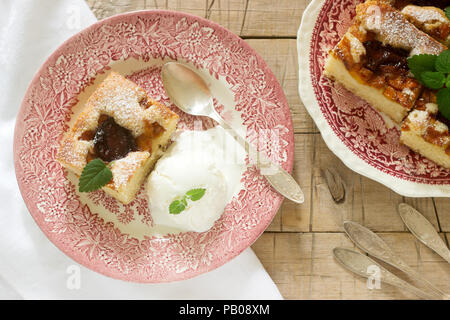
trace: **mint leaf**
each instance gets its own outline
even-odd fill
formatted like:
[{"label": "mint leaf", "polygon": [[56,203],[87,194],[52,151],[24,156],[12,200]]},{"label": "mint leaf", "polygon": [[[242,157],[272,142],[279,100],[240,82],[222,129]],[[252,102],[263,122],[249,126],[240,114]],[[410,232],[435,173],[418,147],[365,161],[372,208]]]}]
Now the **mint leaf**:
[{"label": "mint leaf", "polygon": [[87,164],[84,168],[80,177],[79,182],[79,192],[90,192],[99,189],[107,184],[111,181],[112,177],[112,172],[101,159],[94,159]]},{"label": "mint leaf", "polygon": [[[446,50],[437,55],[439,56],[426,54],[422,55],[416,55],[408,58],[408,65],[415,78],[419,80],[423,84],[430,89],[439,90],[436,95],[439,111],[444,117],[450,120],[450,50]],[[450,6],[445,9],[446,16],[450,19]]]},{"label": "mint leaf", "polygon": [[435,66],[437,58],[437,55],[423,54],[419,54],[421,55],[415,55],[409,58],[408,59],[408,67],[415,77],[417,79],[421,82],[421,77],[420,79],[421,74],[428,71],[432,72],[436,71]]},{"label": "mint leaf", "polygon": [[204,196],[206,189],[202,188],[195,188],[197,189],[192,189],[186,192],[186,193],[183,197],[183,198],[175,200],[169,205],[169,213],[172,214],[178,214],[185,210],[188,205],[187,200],[196,201],[200,199]]},{"label": "mint leaf", "polygon": [[[169,213],[172,214],[178,214],[185,210],[186,204],[186,202],[183,198],[182,200],[175,200],[170,204],[169,209]],[[183,200],[184,200],[184,204],[183,201]]]},{"label": "mint leaf", "polygon": [[449,73],[450,71],[450,50],[445,50],[438,56],[436,60],[435,65],[437,71],[445,73]]},{"label": "mint leaf", "polygon": [[422,73],[421,72],[420,78],[426,87],[433,89],[439,89],[443,87],[446,81],[446,79],[445,75],[441,72],[436,72],[426,71]]},{"label": "mint leaf", "polygon": [[196,189],[192,189],[186,192],[186,196],[188,196],[190,200],[195,201],[196,201],[202,198],[205,193],[206,189],[202,188],[198,188]]},{"label": "mint leaf", "polygon": [[446,7],[445,9],[445,13],[448,19],[450,20],[450,7]]},{"label": "mint leaf", "polygon": [[437,94],[437,100],[439,111],[443,116],[450,120],[450,88],[446,88],[439,90]]}]

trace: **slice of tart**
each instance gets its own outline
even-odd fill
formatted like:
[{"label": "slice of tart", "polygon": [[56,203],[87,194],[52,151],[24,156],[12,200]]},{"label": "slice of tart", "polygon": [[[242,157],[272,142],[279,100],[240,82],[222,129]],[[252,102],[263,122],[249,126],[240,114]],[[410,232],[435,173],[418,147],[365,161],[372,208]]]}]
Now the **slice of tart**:
[{"label": "slice of tart", "polygon": [[428,6],[422,7],[414,5],[408,5],[401,10],[402,14],[413,24],[418,28],[440,42],[447,46],[450,46],[450,21],[447,17],[444,11],[436,7]]},{"label": "slice of tart", "polygon": [[441,115],[438,109],[435,92],[431,90],[425,89],[420,97],[415,104],[414,108],[403,122],[401,129],[401,142],[415,151],[442,166],[450,169],[450,138],[449,129],[450,121]]},{"label": "slice of tart", "polygon": [[170,141],[171,135],[175,131],[179,119],[178,115],[160,103],[151,99],[144,90],[118,73],[111,72],[92,94],[87,101],[81,113],[62,141],[56,157],[64,167],[80,176],[85,165],[90,161],[96,158],[102,159],[112,171],[112,180],[102,188],[105,192],[125,204],[129,203],[135,196],[145,178]]},{"label": "slice of tart", "polygon": [[384,1],[389,3],[395,7],[396,8],[400,10],[407,6],[407,5],[411,5],[422,6],[422,7],[427,6],[438,7],[436,8],[444,9],[449,6],[450,6],[450,0],[384,0]]},{"label": "slice of tart", "polygon": [[400,12],[385,1],[377,0],[371,0],[357,6],[355,21],[341,40],[330,53],[325,64],[325,75],[343,84],[346,88],[364,99],[379,111],[383,112],[397,123],[401,123],[413,106],[421,92],[422,86],[411,74],[408,67],[407,58],[412,55],[419,54],[438,54],[447,48],[445,46],[420,30],[407,20]]}]

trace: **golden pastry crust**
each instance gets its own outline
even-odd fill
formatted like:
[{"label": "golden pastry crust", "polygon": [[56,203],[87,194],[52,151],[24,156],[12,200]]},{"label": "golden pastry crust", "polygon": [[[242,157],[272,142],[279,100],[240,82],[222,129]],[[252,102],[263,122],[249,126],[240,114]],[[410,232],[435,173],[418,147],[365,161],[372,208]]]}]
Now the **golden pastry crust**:
[{"label": "golden pastry crust", "polygon": [[408,51],[410,55],[423,54],[438,54],[446,49],[443,45],[420,30],[408,21],[403,14],[385,2],[378,0],[370,0],[357,6],[356,10],[357,14],[356,18],[359,22],[364,30],[375,33],[376,40],[396,48]]},{"label": "golden pastry crust", "polygon": [[422,155],[442,166],[450,169],[450,146],[449,121],[440,115],[436,101],[436,97],[435,92],[426,89],[416,103],[413,110],[404,121],[401,128],[401,142]]},{"label": "golden pastry crust", "polygon": [[113,174],[113,180],[102,189],[125,204],[133,199],[141,184],[156,160],[161,156],[164,147],[169,143],[171,134],[175,131],[179,116],[160,103],[155,101],[148,97],[145,91],[134,83],[115,72],[111,72],[92,94],[86,103],[82,112],[61,142],[56,158],[62,165],[79,176],[87,162],[97,157],[94,147],[94,137],[102,117],[110,117],[121,127],[127,129],[135,140],[137,150],[128,153],[123,158],[112,161],[108,164]]},{"label": "golden pastry crust", "polygon": [[392,6],[399,10],[401,10],[405,7],[409,5],[414,5],[423,7],[427,6],[431,6],[443,9],[450,5],[450,2],[447,0],[384,0],[385,2],[389,2]]},{"label": "golden pastry crust", "polygon": [[428,34],[448,47],[450,43],[450,21],[447,17],[444,11],[438,8],[429,6],[423,7],[412,5],[408,5],[401,10],[402,14],[413,24],[418,28],[424,32]]}]

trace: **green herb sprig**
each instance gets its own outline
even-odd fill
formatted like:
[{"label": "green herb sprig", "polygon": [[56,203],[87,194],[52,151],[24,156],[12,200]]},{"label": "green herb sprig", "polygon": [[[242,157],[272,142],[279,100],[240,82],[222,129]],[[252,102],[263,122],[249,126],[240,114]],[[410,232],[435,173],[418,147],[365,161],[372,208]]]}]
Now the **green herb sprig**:
[{"label": "green herb sprig", "polygon": [[184,198],[174,200],[169,206],[169,213],[172,214],[178,214],[185,210],[186,206],[188,205],[187,200],[196,201],[200,200],[204,195],[206,190],[205,188],[195,188],[197,189],[192,189],[186,192],[186,194],[182,197]]},{"label": "green herb sprig", "polygon": [[[446,118],[450,120],[450,50],[447,50],[438,55],[425,54],[415,55],[409,58],[408,59],[408,65],[415,78],[425,86],[429,88],[437,91],[437,102],[440,113]],[[450,14],[450,7],[446,9],[446,14]]]},{"label": "green herb sprig", "polygon": [[97,158],[89,162],[84,168],[80,177],[78,186],[80,192],[90,192],[99,189],[104,186],[110,182],[112,178],[112,174],[111,170],[107,166],[101,159]]}]

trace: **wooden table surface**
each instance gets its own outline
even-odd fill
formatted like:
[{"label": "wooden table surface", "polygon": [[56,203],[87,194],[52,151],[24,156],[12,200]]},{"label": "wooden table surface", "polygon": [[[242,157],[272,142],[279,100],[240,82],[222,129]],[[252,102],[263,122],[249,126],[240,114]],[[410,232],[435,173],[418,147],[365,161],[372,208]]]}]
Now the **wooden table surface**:
[{"label": "wooden table surface", "polygon": [[[305,204],[297,205],[286,199],[266,232],[251,246],[276,284],[285,299],[413,299],[417,297],[387,285],[383,285],[377,290],[368,290],[365,279],[355,276],[336,263],[330,251],[337,246],[355,247],[343,232],[343,221],[348,220],[359,222],[377,233],[408,263],[425,277],[446,292],[450,292],[450,266],[411,235],[406,229],[397,212],[397,205],[402,202],[408,203],[423,213],[432,223],[448,244],[450,240],[450,199],[438,198],[408,198],[400,196],[380,184],[351,171],[327,148],[313,121],[308,114],[298,94],[298,70],[296,44],[296,35],[303,12],[311,0],[139,0],[124,0],[114,1],[86,0],[98,19],[129,11],[158,8],[183,11],[213,20],[237,34],[250,44],[266,61],[276,76],[284,91],[291,109],[295,134],[295,162],[293,174],[304,190],[306,199]],[[345,191],[344,201],[334,202],[324,173],[330,170],[342,180]]]}]

